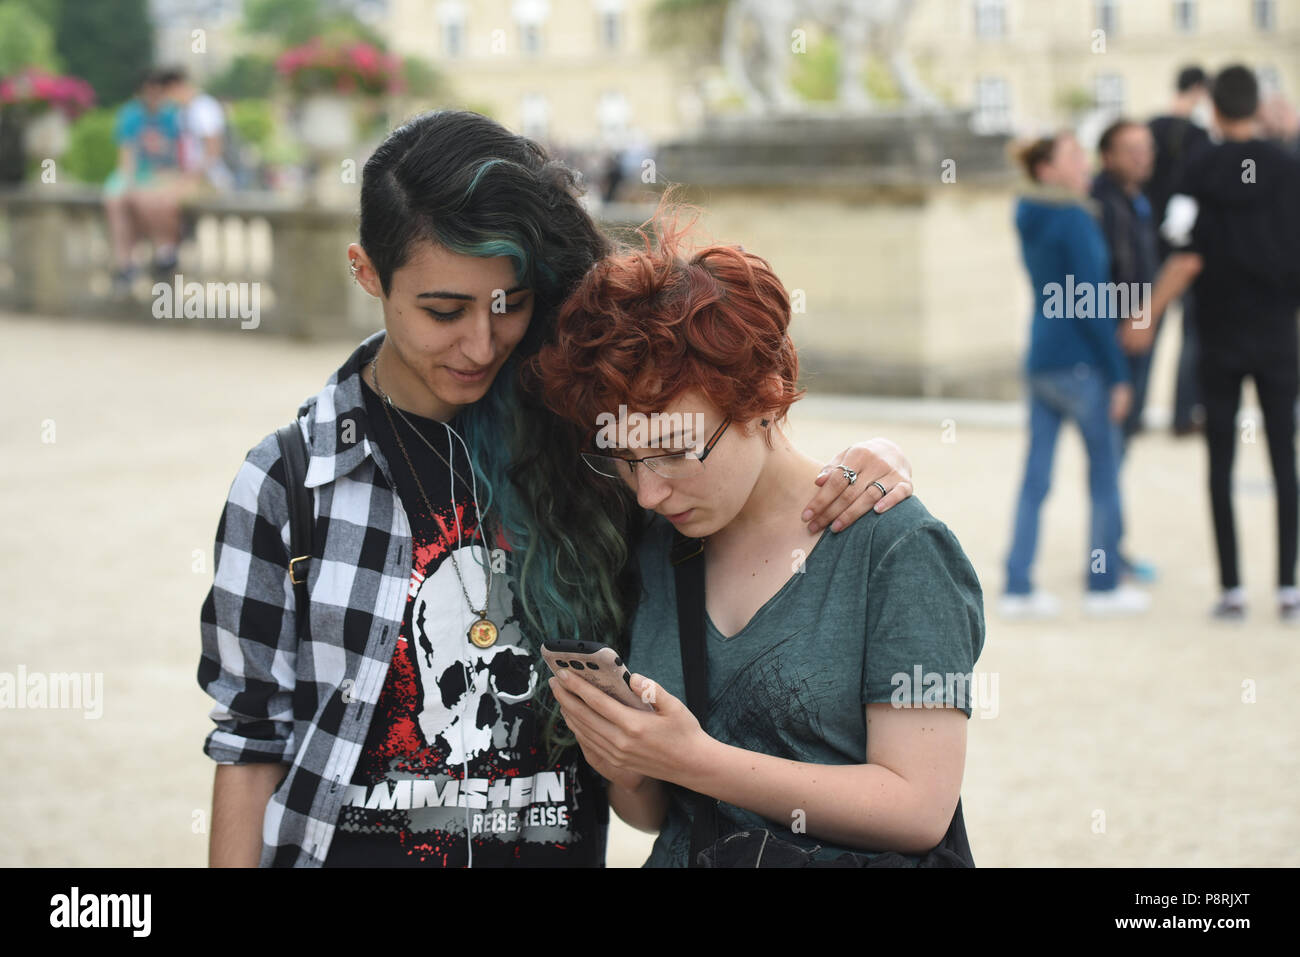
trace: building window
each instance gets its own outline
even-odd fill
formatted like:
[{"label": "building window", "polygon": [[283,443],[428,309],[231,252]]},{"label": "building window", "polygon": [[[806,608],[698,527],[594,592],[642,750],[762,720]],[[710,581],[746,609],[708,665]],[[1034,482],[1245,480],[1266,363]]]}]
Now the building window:
[{"label": "building window", "polygon": [[622,46],[624,0],[595,0],[594,7],[597,18],[597,44],[603,51],[617,51]]},{"label": "building window", "polygon": [[442,48],[443,54],[449,57],[458,57],[464,55],[465,29],[465,8],[461,0],[445,0],[437,7],[437,17],[440,23]]},{"label": "building window", "polygon": [[982,38],[995,38],[1005,36],[1005,5],[1004,0],[974,0],[974,19],[976,36]]},{"label": "building window", "polygon": [[463,54],[463,23],[459,21],[452,21],[443,25],[443,44],[444,54],[449,57],[457,57]]},{"label": "building window", "polygon": [[1271,32],[1276,29],[1276,4],[1271,0],[1253,0],[1252,6],[1254,26],[1257,30]]},{"label": "building window", "polygon": [[1009,89],[1005,78],[984,76],[976,79],[974,111],[972,118],[972,126],[979,132],[1005,132],[1011,129],[1011,118]]},{"label": "building window", "polygon": [[535,24],[519,24],[519,46],[522,53],[535,54],[541,52],[541,37],[539,27]]},{"label": "building window", "polygon": [[602,142],[608,145],[617,146],[622,145],[627,136],[630,122],[630,109],[625,95],[618,91],[605,91],[600,95],[597,105],[597,125]]},{"label": "building window", "polygon": [[548,134],[550,112],[549,103],[545,95],[538,93],[529,93],[524,95],[521,106],[521,132],[528,138],[544,142]]},{"label": "building window", "polygon": [[601,47],[608,51],[618,50],[621,44],[621,16],[617,13],[603,13],[599,15],[600,22],[599,26],[600,42]]},{"label": "building window", "polygon": [[1123,77],[1117,74],[1101,74],[1096,77],[1095,86],[1095,96],[1096,106],[1099,110],[1116,115],[1122,114],[1124,110],[1124,82]]},{"label": "building window", "polygon": [[1175,31],[1186,34],[1194,33],[1196,29],[1196,16],[1197,10],[1195,0],[1175,0],[1173,8]]},{"label": "building window", "polygon": [[1108,37],[1114,35],[1118,32],[1118,0],[1095,0],[1095,12],[1096,28],[1102,30]]},{"label": "building window", "polygon": [[522,53],[529,54],[539,54],[542,48],[542,28],[549,14],[549,0],[514,0],[512,12],[519,31],[519,46]]}]

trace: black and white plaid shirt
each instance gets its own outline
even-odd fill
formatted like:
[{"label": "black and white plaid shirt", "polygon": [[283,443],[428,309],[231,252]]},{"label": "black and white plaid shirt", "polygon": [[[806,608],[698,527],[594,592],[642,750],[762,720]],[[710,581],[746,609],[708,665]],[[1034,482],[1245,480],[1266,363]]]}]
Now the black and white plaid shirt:
[{"label": "black and white plaid shirt", "polygon": [[384,332],[369,336],[296,415],[310,450],[305,484],[314,491],[316,521],[308,580],[311,638],[298,644],[293,587],[289,578],[289,521],[283,464],[274,432],[249,451],[234,480],[217,529],[213,583],[201,613],[202,654],[197,681],[217,703],[210,713],[216,725],[204,741],[204,752],[218,763],[286,762],[292,766],[265,809],[261,866],[322,866],[401,628],[412,561],[412,533],[381,451],[365,436],[361,370],[379,348]]}]

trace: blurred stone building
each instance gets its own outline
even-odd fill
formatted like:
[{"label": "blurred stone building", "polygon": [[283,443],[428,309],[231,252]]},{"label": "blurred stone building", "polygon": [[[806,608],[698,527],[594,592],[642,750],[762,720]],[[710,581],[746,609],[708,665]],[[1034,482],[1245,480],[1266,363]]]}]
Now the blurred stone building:
[{"label": "blurred stone building", "polygon": [[[1037,129],[1068,121],[1096,106],[1109,114],[1123,111],[1142,116],[1165,108],[1176,71],[1187,62],[1200,62],[1210,69],[1239,59],[1257,68],[1264,86],[1282,89],[1294,98],[1300,88],[1300,0],[917,0],[906,34],[921,77],[949,105],[972,110],[984,129]],[[461,96],[492,108],[497,118],[517,129],[550,141],[614,145],[636,129],[653,142],[692,130],[729,94],[719,67],[683,61],[681,54],[652,48],[646,16],[656,0],[386,0],[377,23],[396,51],[424,56],[446,73]]]}]

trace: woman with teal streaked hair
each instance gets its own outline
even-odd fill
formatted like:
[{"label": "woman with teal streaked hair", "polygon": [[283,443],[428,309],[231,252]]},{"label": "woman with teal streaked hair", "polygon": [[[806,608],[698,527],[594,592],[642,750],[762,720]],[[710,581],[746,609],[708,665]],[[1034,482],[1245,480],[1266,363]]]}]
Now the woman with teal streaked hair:
[{"label": "woman with teal streaked hair", "polygon": [[[305,561],[290,553],[285,463],[274,433],[249,452],[234,482],[218,527],[213,585],[203,609],[199,683],[216,702],[204,751],[217,762],[210,858],[213,865],[314,866],[603,866],[608,818],[605,784],[562,728],[536,651],[544,638],[582,638],[624,649],[624,630],[640,592],[631,556],[643,514],[631,497],[572,468],[585,434],[544,408],[536,383],[520,374],[521,363],[550,339],[559,304],[611,246],[581,204],[574,174],[535,143],[476,113],[438,111],[419,115],[392,132],[366,163],[361,186],[359,241],[347,247],[352,275],[383,307],[384,329],[363,341],[296,417],[307,448],[306,485],[314,504],[313,546]],[[893,443],[874,439],[838,455],[809,492],[810,526],[847,525],[871,509],[883,510],[911,494],[910,466]],[[304,623],[293,585],[305,576],[308,597]]]}]

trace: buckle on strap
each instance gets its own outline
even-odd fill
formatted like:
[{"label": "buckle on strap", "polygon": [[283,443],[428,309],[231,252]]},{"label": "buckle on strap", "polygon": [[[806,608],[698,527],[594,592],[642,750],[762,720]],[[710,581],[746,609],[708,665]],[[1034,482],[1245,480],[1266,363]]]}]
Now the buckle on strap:
[{"label": "buckle on strap", "polygon": [[311,555],[303,555],[291,559],[289,563],[290,578],[293,585],[306,584],[306,569],[302,573],[302,579],[298,578],[295,567],[296,563],[310,561]]}]

